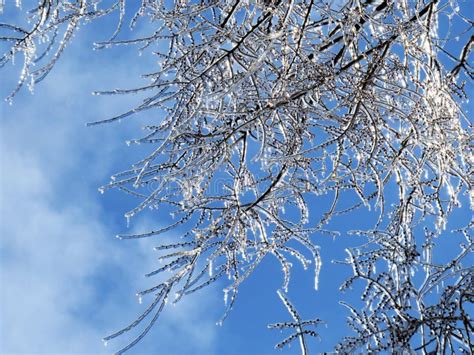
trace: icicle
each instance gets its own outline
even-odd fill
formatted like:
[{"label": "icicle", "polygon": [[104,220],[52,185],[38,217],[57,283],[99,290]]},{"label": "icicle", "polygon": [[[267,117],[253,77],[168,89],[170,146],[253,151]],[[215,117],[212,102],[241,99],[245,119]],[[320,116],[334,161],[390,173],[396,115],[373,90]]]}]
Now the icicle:
[{"label": "icicle", "polygon": [[223,290],[224,294],[224,304],[227,305],[228,299],[228,289],[225,289]]},{"label": "icicle", "polygon": [[213,275],[213,260],[211,260],[213,259],[209,260],[209,264],[208,269],[209,273],[209,277],[212,277]]},{"label": "icicle", "polygon": [[31,75],[30,83],[28,85],[28,89],[32,95],[33,93],[34,95],[35,80],[36,79],[32,76]]},{"label": "icicle", "polygon": [[451,184],[448,182],[446,185],[447,188],[447,192],[451,200],[455,195],[455,193],[453,188]]}]

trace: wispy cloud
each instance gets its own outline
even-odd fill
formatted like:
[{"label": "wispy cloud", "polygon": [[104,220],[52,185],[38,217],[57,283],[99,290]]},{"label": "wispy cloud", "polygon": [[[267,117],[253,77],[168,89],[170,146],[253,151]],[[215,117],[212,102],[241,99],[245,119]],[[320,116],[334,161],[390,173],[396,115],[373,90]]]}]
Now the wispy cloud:
[{"label": "wispy cloud", "polygon": [[[82,60],[80,47],[70,51],[67,59],[38,90],[34,96],[20,95],[12,108],[2,107],[0,152],[1,166],[0,197],[1,273],[0,302],[1,308],[0,353],[109,353],[117,348],[112,343],[105,349],[100,338],[135,318],[146,305],[139,305],[133,294],[145,283],[141,275],[152,268],[156,262],[149,243],[124,243],[112,237],[120,230],[110,222],[120,212],[104,210],[95,187],[109,174],[123,167],[123,159],[119,154],[126,148],[120,140],[126,135],[126,128],[118,126],[115,130],[91,130],[84,127],[85,122],[126,107],[129,103],[112,101],[108,103],[93,101],[87,96],[96,83],[109,80],[113,73],[105,71],[86,72],[78,70]],[[209,293],[192,297],[165,311],[161,321],[146,340],[136,348],[135,353],[184,354],[212,353],[216,342],[215,331],[214,295]],[[115,60],[124,62],[120,65],[131,71],[136,63],[129,58],[123,57]],[[117,346],[128,340],[119,339]]]}]

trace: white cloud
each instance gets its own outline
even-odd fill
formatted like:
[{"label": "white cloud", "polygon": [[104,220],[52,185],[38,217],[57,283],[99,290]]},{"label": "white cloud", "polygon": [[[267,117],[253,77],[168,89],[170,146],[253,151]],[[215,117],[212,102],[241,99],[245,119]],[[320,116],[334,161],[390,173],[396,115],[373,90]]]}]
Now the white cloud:
[{"label": "white cloud", "polygon": [[2,312],[1,347],[4,352],[60,352],[76,350],[85,351],[87,342],[82,342],[82,337],[93,338],[94,329],[83,321],[76,321],[73,310],[86,306],[94,290],[86,281],[104,261],[103,238],[98,238],[106,234],[104,227],[73,204],[61,210],[54,208],[50,201],[54,194],[54,188],[49,182],[42,169],[50,169],[46,162],[18,153],[19,147],[2,145],[2,166],[1,207],[2,225],[1,229],[2,241],[1,302]]},{"label": "white cloud", "polygon": [[[82,58],[72,51],[69,56],[38,89],[34,96],[19,97],[13,108],[2,108],[0,155],[0,236],[0,274],[0,353],[106,353],[117,349],[114,342],[104,349],[100,339],[135,317],[144,305],[138,305],[133,294],[143,285],[142,274],[150,270],[155,261],[148,243],[120,242],[112,236],[119,231],[108,220],[115,212],[104,211],[101,207],[95,185],[107,175],[116,171],[113,167],[122,158],[116,155],[126,148],[119,140],[126,132],[119,126],[99,131],[84,128],[84,122],[92,118],[92,113],[106,114],[113,109],[102,102],[95,107],[83,107],[91,102],[82,95],[89,93],[91,73],[76,70]],[[215,295],[208,293],[191,297],[172,309],[166,310],[155,329],[134,352],[165,354],[212,353],[216,339],[215,314],[213,310]],[[112,107],[116,110],[127,105],[126,101]],[[96,83],[108,79],[95,77]],[[119,338],[117,346],[127,340]]]},{"label": "white cloud", "polygon": [[[29,180],[10,181],[2,187],[1,215],[4,220],[2,224],[2,280],[1,300],[2,310],[1,350],[5,353],[78,353],[105,352],[99,339],[106,334],[106,329],[112,329],[135,317],[139,311],[132,296],[139,286],[136,280],[145,270],[150,270],[152,263],[150,250],[142,243],[128,253],[118,248],[115,242],[105,240],[113,234],[91,215],[86,214],[81,208],[69,207],[60,211],[51,206],[47,201],[47,194],[41,191],[43,186],[50,190],[42,173],[20,158],[12,154],[19,166],[28,166],[27,171],[31,172]],[[181,304],[165,313],[159,327],[160,331],[150,335],[154,340],[139,348],[151,349],[155,342],[163,354],[198,352],[208,353],[212,350],[215,330],[208,316],[211,298],[199,297]],[[100,283],[103,277],[110,277],[111,282],[125,282],[125,287],[106,289]],[[18,168],[12,168],[8,175],[19,176],[25,172]],[[3,166],[14,166],[8,157],[1,162]],[[87,314],[95,312],[99,313],[92,317]],[[124,343],[125,339],[119,339],[118,343]],[[15,197],[15,191],[22,192]]]}]

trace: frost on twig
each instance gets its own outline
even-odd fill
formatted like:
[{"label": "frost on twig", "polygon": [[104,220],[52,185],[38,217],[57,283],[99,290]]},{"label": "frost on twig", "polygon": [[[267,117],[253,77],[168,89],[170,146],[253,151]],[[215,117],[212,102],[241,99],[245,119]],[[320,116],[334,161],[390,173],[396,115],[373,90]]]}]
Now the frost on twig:
[{"label": "frost on twig", "polygon": [[[44,79],[55,65],[82,24],[89,22],[114,11],[119,8],[124,11],[125,0],[120,0],[110,7],[103,9],[97,8],[100,1],[88,0],[74,2],[61,0],[62,1],[41,0],[36,7],[25,12],[24,20],[17,23],[4,23],[2,18],[0,22],[0,42],[7,43],[6,51],[0,54],[0,69],[4,67],[9,63],[14,63],[22,59],[22,67],[17,85],[6,99],[11,104],[14,97],[26,83],[31,92],[35,85]],[[0,15],[5,5],[0,0]],[[21,2],[17,1],[17,7],[22,8]]]},{"label": "frost on twig", "polygon": [[280,342],[275,347],[276,349],[280,349],[288,345],[289,346],[292,341],[298,339],[300,344],[301,354],[305,355],[308,354],[308,348],[305,340],[305,336],[319,337],[319,335],[314,331],[306,328],[311,325],[315,327],[319,324],[323,323],[323,321],[317,318],[310,320],[302,320],[296,309],[282,290],[277,290],[278,295],[294,321],[269,324],[268,329],[275,329],[284,330],[291,329],[295,332]]},{"label": "frost on twig", "polygon": [[[336,347],[337,351],[344,353],[353,353],[363,349],[369,352],[391,351],[400,353],[415,350],[424,353],[470,353],[474,344],[472,343],[473,319],[468,310],[474,300],[474,268],[469,260],[474,250],[474,238],[471,226],[457,231],[464,240],[450,261],[445,264],[436,264],[432,250],[434,245],[434,234],[427,231],[423,238],[413,238],[411,244],[402,244],[396,236],[375,231],[370,232],[370,239],[377,238],[377,244],[367,245],[347,251],[348,257],[347,262],[353,267],[353,275],[340,287],[344,291],[355,282],[361,282],[366,285],[361,297],[366,306],[359,310],[346,303],[340,302],[350,311],[349,324],[357,335],[347,337]],[[418,247],[417,240],[424,244]]]}]

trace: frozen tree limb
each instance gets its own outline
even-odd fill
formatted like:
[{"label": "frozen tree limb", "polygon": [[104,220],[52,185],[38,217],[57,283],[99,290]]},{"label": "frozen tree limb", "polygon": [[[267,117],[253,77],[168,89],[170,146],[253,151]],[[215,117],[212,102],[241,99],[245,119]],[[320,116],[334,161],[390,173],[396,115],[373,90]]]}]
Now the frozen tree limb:
[{"label": "frozen tree limb", "polygon": [[[283,272],[282,288],[286,291],[291,283],[292,260],[314,270],[316,289],[322,264],[316,237],[321,234],[338,234],[330,229],[331,219],[364,208],[379,215],[372,228],[353,232],[365,240],[361,246],[347,249],[347,259],[339,262],[352,268],[353,274],[340,288],[345,292],[354,282],[365,284],[363,310],[345,303],[354,335],[344,338],[335,350],[343,353],[420,351],[425,354],[473,350],[472,320],[465,306],[473,301],[472,223],[456,231],[466,240],[452,247],[459,252],[446,266],[436,263],[437,240],[448,237],[447,222],[466,195],[474,209],[472,125],[462,108],[469,98],[464,87],[472,84],[472,22],[454,0],[344,1],[328,3],[320,0],[260,1],[235,0],[143,1],[130,23],[132,28],[141,21],[148,23],[149,34],[134,38],[120,38],[128,7],[125,1],[44,1],[28,13],[32,26],[0,23],[0,40],[10,45],[0,60],[2,68],[22,52],[23,68],[18,85],[7,100],[11,100],[25,82],[37,83],[50,72],[80,24],[117,11],[120,19],[109,40],[96,43],[98,49],[113,46],[131,46],[141,51],[151,47],[160,64],[143,76],[148,83],[134,88],[118,88],[95,93],[99,95],[145,94],[144,102],[122,114],[89,124],[93,126],[131,118],[144,111],[164,113],[146,128],[146,135],[129,142],[152,145],[154,151],[99,189],[120,189],[139,199],[137,206],[125,215],[129,220],[146,208],[169,210],[176,220],[168,226],[144,234],[120,235],[120,239],[153,238],[178,227],[185,230],[181,240],[156,247],[166,264],[150,272],[147,276],[167,275],[139,296],[156,295],[148,310],[133,323],[108,339],[127,332],[149,317],[153,317],[139,337],[123,350],[127,350],[144,336],[165,306],[168,294],[176,294],[175,301],[212,284],[225,281],[224,291],[227,308],[224,319],[236,300],[239,288],[266,257],[275,257]],[[293,316],[297,332],[282,342],[282,346],[298,338],[305,354],[304,336],[316,333],[302,329],[303,324],[284,294],[278,293]],[[333,201],[322,218],[316,218],[308,200],[330,194]],[[455,23],[460,33],[443,32],[440,27]],[[357,198],[349,207],[340,205],[349,195]],[[458,53],[450,47],[459,36]]]}]

